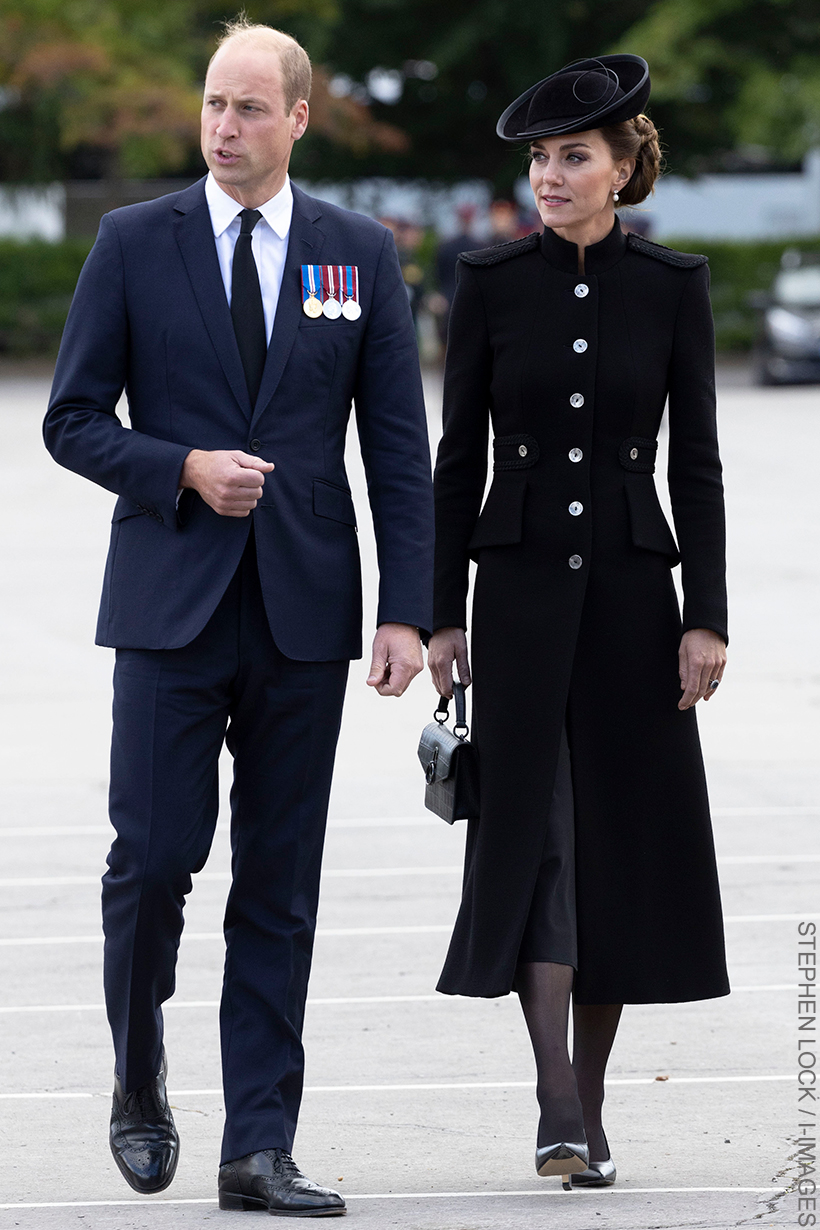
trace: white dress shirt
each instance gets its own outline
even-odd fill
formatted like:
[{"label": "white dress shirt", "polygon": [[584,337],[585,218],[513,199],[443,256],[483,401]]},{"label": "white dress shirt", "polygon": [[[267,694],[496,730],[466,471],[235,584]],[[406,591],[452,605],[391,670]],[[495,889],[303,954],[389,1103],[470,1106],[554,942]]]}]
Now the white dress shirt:
[{"label": "white dress shirt", "polygon": [[[262,216],[252,232],[252,249],[259,277],[268,344],[271,336],[283,275],[293,208],[293,197],[289,176],[282,189],[272,199],[257,207]],[[230,306],[233,253],[240,228],[239,214],[244,207],[223,190],[209,171],[205,185],[205,193],[210,215],[225,292]]]}]

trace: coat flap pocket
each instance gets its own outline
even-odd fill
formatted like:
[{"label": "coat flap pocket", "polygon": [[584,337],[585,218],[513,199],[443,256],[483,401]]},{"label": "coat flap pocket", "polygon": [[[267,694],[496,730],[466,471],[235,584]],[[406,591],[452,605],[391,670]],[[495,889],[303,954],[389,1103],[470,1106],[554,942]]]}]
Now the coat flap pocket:
[{"label": "coat flap pocket", "polygon": [[117,522],[130,517],[145,515],[146,509],[136,504],[125,497],[120,496],[117,501],[111,518],[112,522]]},{"label": "coat flap pocket", "polygon": [[496,436],[493,441],[494,461],[494,472],[525,469],[535,465],[539,459],[540,451],[538,442],[533,436],[523,433],[506,436]]},{"label": "coat flap pocket", "polygon": [[324,480],[313,479],[313,510],[316,515],[344,523],[355,527],[357,523],[351,492],[345,488],[330,483]]},{"label": "coat flap pocket", "polygon": [[495,477],[468,546],[470,553],[485,546],[510,545],[521,542],[524,502],[527,484],[526,477],[523,473],[503,473]]},{"label": "coat flap pocket", "polygon": [[666,556],[672,567],[679,562],[680,556],[677,544],[659,502],[653,476],[649,473],[628,472],[625,477],[625,485],[630,517],[633,544],[640,548],[654,551]]}]

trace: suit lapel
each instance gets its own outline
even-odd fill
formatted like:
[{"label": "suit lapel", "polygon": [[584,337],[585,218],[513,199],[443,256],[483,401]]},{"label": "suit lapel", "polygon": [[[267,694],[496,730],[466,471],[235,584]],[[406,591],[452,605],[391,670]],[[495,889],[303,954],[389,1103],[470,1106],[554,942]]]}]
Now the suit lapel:
[{"label": "suit lapel", "polygon": [[325,236],[315,223],[321,214],[318,204],[310,197],[293,186],[294,203],[285,264],[273,329],[259,392],[253,415],[254,422],[267,407],[276,391],[295,340],[302,315],[301,265],[320,263],[320,255]]},{"label": "suit lapel", "polygon": [[251,407],[244,373],[219,265],[210,217],[202,180],[181,194],[174,207],[177,214],[174,223],[177,242],[205,325],[226,377],[238,403],[247,418],[251,418]]}]

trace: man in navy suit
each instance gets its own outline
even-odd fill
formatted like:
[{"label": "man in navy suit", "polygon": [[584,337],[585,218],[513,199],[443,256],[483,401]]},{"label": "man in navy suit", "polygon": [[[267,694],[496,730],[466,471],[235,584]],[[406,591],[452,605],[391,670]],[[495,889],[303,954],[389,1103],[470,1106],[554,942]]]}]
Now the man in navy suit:
[{"label": "man in navy suit", "polygon": [[[342,455],[353,400],[381,566],[378,622],[368,683],[384,695],[400,695],[422,666],[418,629],[430,628],[432,511],[428,445],[415,339],[393,240],[378,223],[318,201],[291,186],[287,173],[292,145],[307,129],[311,66],[303,49],[286,34],[240,21],[229,28],[207,71],[201,141],[210,175],[188,190],[107,214],[79,281],[61,347],[44,434],[54,459],[117,494],[96,640],[116,649],[110,812],[116,834],[103,883],[106,1003],[117,1055],[110,1146],[124,1178],[139,1192],[160,1192],[175,1175],[179,1143],[166,1095],[161,1004],[171,996],[185,898],[208,855],[217,816],[217,760],[224,740],[233,755],[232,880],[225,916],[226,960],[220,1019],[226,1117],[219,1182],[220,1207],[299,1215],[343,1213],[344,1200],[301,1176],[290,1155],[302,1090],[302,1027],[313,941],[327,804],[349,661],[361,655],[361,585],[354,512]],[[129,400],[130,430],[114,414],[123,388]]]}]

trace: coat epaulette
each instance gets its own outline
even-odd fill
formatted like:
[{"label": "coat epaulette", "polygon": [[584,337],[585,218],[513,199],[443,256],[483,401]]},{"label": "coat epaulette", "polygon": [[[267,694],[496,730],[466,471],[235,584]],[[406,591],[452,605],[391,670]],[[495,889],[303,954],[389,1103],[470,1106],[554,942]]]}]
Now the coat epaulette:
[{"label": "coat epaulette", "polygon": [[664,262],[671,265],[683,268],[692,268],[708,263],[708,257],[703,255],[683,253],[651,241],[633,232],[627,234],[628,245],[631,249]]},{"label": "coat epaulette", "polygon": [[506,261],[514,257],[538,248],[540,241],[539,232],[533,232],[523,238],[480,250],[465,252],[461,253],[458,259],[468,264],[478,266],[490,266]]}]

